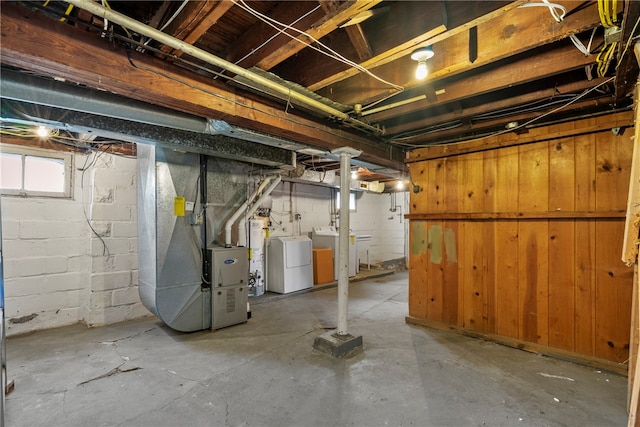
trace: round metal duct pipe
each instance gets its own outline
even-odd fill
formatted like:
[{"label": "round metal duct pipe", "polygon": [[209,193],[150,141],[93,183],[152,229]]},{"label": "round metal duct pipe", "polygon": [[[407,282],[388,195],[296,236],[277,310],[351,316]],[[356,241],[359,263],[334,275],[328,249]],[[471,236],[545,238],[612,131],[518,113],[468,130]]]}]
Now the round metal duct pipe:
[{"label": "round metal duct pipe", "polygon": [[105,7],[91,0],[70,0],[69,3],[103,18],[139,33],[208,63],[243,77],[261,86],[272,90],[282,95],[287,99],[294,100],[311,109],[325,114],[329,117],[335,117],[353,126],[375,134],[380,134],[384,132],[379,128],[353,118],[347,114],[279,84],[254,73],[228,61],[160,31],[154,28]]}]

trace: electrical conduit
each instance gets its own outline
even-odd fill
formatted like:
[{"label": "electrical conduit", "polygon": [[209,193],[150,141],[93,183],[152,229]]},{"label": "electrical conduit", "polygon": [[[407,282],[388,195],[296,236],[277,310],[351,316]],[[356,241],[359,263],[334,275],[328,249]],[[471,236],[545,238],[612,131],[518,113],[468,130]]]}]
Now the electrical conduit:
[{"label": "electrical conduit", "polygon": [[341,111],[320,102],[301,93],[297,92],[261,76],[194,46],[117,12],[106,8],[90,0],[70,0],[68,2],[82,9],[141,34],[196,58],[245,78],[261,86],[272,90],[282,95],[287,99],[294,100],[316,111],[324,113],[330,117],[334,117],[354,126],[375,134],[382,134],[381,129],[356,119]]}]

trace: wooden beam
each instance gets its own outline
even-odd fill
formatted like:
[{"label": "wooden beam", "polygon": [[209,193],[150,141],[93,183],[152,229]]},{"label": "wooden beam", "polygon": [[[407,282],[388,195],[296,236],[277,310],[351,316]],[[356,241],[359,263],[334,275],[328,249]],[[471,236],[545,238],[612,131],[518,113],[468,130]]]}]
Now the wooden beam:
[{"label": "wooden beam", "polygon": [[[174,30],[168,33],[182,40],[189,44],[194,44],[234,5],[233,1],[223,1],[202,1],[189,3],[187,7],[192,6],[185,13],[186,16],[180,18]],[[166,52],[170,52],[179,57],[184,53],[182,51],[173,49],[167,46],[163,46],[162,50]]]},{"label": "wooden beam", "polygon": [[231,124],[328,150],[346,146],[351,146],[363,151],[362,160],[396,169],[402,167],[402,151],[391,148],[377,140],[339,128],[329,122],[313,120],[305,116],[283,111],[283,106],[259,100],[254,95],[244,95],[224,84],[202,76],[186,72],[164,61],[130,51],[131,62],[124,49],[114,49],[113,45],[104,40],[13,5],[4,5],[0,19],[3,34],[0,61],[5,64],[122,95],[130,98],[208,118],[225,120]]},{"label": "wooden beam", "polygon": [[435,146],[413,150],[407,154],[407,163],[450,157],[470,153],[486,151],[501,148],[546,141],[605,131],[609,131],[613,128],[634,126],[633,111],[626,111],[590,119],[574,120],[574,128],[570,129],[554,130],[552,125],[529,129],[528,133],[522,134],[508,133],[460,144]]},{"label": "wooden beam", "polygon": [[[279,33],[271,26],[259,19],[255,24],[229,45],[225,57],[229,61],[246,68],[250,68],[273,53],[282,46],[291,41],[289,37]],[[314,2],[309,1],[281,2],[268,15],[273,19],[301,30],[306,30],[326,15]],[[288,33],[295,37],[297,33],[290,31]]]},{"label": "wooden beam", "polygon": [[457,80],[450,83],[440,81],[435,84],[436,91],[444,90],[443,94],[439,95],[437,103],[431,103],[427,100],[420,101],[405,105],[368,116],[369,120],[374,123],[419,111],[424,111],[428,108],[459,100],[465,99],[506,88],[512,87],[516,84],[521,84],[534,81],[583,67],[595,62],[595,56],[587,57],[580,52],[572,45],[565,45],[548,52],[544,55],[521,58],[499,68],[480,72],[474,75],[472,79]]},{"label": "wooden beam", "polygon": [[436,220],[456,221],[511,220],[517,220],[524,219],[528,220],[571,219],[621,219],[625,217],[625,212],[621,210],[619,211],[564,211],[532,212],[458,212],[424,213],[406,214],[404,217],[411,220]]},{"label": "wooden beam", "polygon": [[[521,95],[485,103],[477,106],[466,108],[450,108],[450,112],[443,114],[430,114],[426,117],[397,125],[386,127],[386,135],[390,137],[412,130],[430,127],[440,123],[444,123],[456,120],[462,120],[467,117],[471,118],[479,114],[497,111],[523,105],[531,102],[545,100],[551,101],[559,95],[573,94],[577,94],[585,90],[598,85],[604,82],[607,78],[597,78],[590,81],[588,80],[563,84],[538,90]],[[437,98],[429,101],[433,103],[437,102]]]},{"label": "wooden beam", "polygon": [[[473,62],[469,61],[468,49],[469,45],[469,31],[461,31],[437,43],[431,38],[435,55],[429,62],[430,71],[428,81],[436,85],[443,79],[474,70],[513,56],[565,38],[569,35],[583,32],[600,25],[595,3],[568,14],[562,23],[555,23],[546,8],[516,8],[485,21],[477,23],[478,33],[478,59]],[[342,79],[329,85],[322,83],[308,87],[324,96],[329,96],[336,101],[348,105],[359,103],[364,104],[394,92],[391,88],[365,75],[360,75],[356,78]],[[377,76],[405,87],[407,89],[424,84],[414,78],[415,61],[409,58],[410,50],[405,50],[403,54],[395,57],[394,62],[379,66],[373,70]],[[565,2],[570,12],[581,5],[576,2]],[[353,71],[348,71],[354,75],[359,73]],[[405,70],[403,75],[397,70]],[[346,94],[340,97],[335,94]]]},{"label": "wooden beam", "polygon": [[[373,53],[365,35],[362,30],[362,27],[358,24],[345,26],[344,29],[351,43],[355,50],[359,60],[363,61],[372,57]],[[325,14],[335,13],[340,3],[336,0],[320,0],[319,2]]]},{"label": "wooden beam", "polygon": [[638,261],[640,230],[640,106],[638,103],[640,99],[640,86],[636,84],[635,95],[635,120],[636,124],[633,142],[632,166],[631,171],[627,204],[627,209],[622,254],[622,261],[628,266],[632,265]]},{"label": "wooden beam", "polygon": [[[428,133],[419,134],[419,127],[414,136],[393,140],[403,144],[426,145],[455,139],[459,140],[463,138],[461,135],[478,134],[485,132],[495,132],[497,127],[503,132],[507,132],[505,126],[509,123],[513,122],[523,124],[535,119],[546,113],[556,110],[558,106],[554,106],[543,110],[532,112],[511,115],[507,117],[501,117],[490,120],[478,121],[474,123],[471,117],[467,117],[463,118],[461,126],[454,128],[441,130]],[[615,103],[613,95],[603,95],[597,98],[575,102],[562,109],[562,114],[567,114],[578,115],[580,111],[592,112],[597,107],[602,105],[611,106]],[[466,139],[473,139],[472,135]]]},{"label": "wooden beam", "polygon": [[37,137],[21,137],[2,135],[0,138],[0,143],[46,149],[58,151],[75,152],[86,153],[92,151],[103,151],[109,153],[120,154],[130,156],[136,156],[136,144],[128,142],[115,143],[111,142],[101,145],[101,141],[91,141],[87,144],[94,144],[94,147],[76,147],[72,146],[68,143],[62,143],[49,139],[44,139]]},{"label": "wooden beam", "polygon": [[[617,100],[621,100],[630,95],[638,79],[639,69],[638,63],[633,55],[634,43],[630,40],[633,36],[632,31],[640,18],[640,2],[636,1],[626,0],[624,7],[624,16],[621,26],[622,28],[621,41],[618,46],[617,53],[618,64],[616,69],[615,92]],[[637,34],[638,28],[635,29]]]},{"label": "wooden beam", "polygon": [[[318,40],[333,31],[352,17],[370,9],[383,0],[360,0],[345,2],[332,13],[327,15],[310,27],[306,29],[306,34]],[[305,48],[305,43],[310,44],[314,42],[312,39],[305,35],[299,35],[293,40],[291,40],[271,54],[258,62],[256,65],[264,70],[268,70]]]},{"label": "wooden beam", "polygon": [[358,55],[359,61],[364,61],[371,58],[373,56],[373,52],[365,35],[363,32],[362,27],[358,24],[354,24],[356,25],[351,25],[344,28],[348,36]]},{"label": "wooden beam", "polygon": [[[455,7],[450,8],[447,24],[442,21],[441,2],[403,2],[393,3],[387,15],[390,19],[379,26],[378,21],[371,23],[365,21],[362,25],[366,35],[370,34],[371,43],[374,48],[374,57],[358,64],[380,75],[379,67],[401,58],[408,57],[412,51],[419,47],[440,42],[459,33],[465,32],[473,26],[501,15],[523,3],[523,1],[509,2],[489,2],[467,1],[456,2]],[[330,73],[318,73],[312,77],[294,81],[301,81],[311,90],[316,91],[347,79],[361,75],[358,70],[338,64],[333,64]],[[423,28],[427,30],[419,33],[410,32],[417,28]],[[405,16],[406,20],[396,18],[400,15]],[[376,40],[371,39],[373,34],[377,34]],[[297,69],[293,63],[291,69]],[[387,81],[392,76],[386,76]]]}]

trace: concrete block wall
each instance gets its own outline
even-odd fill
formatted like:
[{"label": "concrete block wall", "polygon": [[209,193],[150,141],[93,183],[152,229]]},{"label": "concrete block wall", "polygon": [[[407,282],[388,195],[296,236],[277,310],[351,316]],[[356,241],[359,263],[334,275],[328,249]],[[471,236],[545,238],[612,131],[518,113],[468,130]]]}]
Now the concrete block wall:
[{"label": "concrete block wall", "polygon": [[[356,212],[351,212],[350,218],[351,228],[357,235],[371,235],[371,240],[369,244],[369,260],[372,264],[405,259],[406,255],[408,228],[408,221],[403,218],[408,211],[408,193],[400,192],[393,194],[383,194],[362,192],[357,194],[356,204],[357,208]],[[366,262],[362,258],[361,263]]]},{"label": "concrete block wall", "polygon": [[[116,322],[149,314],[142,306],[137,295],[137,273],[135,160],[101,153],[94,165],[83,172],[77,169],[92,163],[93,155],[88,159],[82,155],[74,155],[73,197],[69,199],[2,197],[2,215],[7,334],[11,335],[82,322],[92,326]],[[87,217],[109,250],[105,252],[102,243],[89,227]]]},{"label": "concrete block wall", "polygon": [[90,326],[99,326],[149,315],[138,297],[137,221],[136,160],[119,156],[100,156],[95,163],[92,189],[91,212],[90,216],[95,233],[91,233],[90,255],[91,259],[89,299],[89,307],[84,321]]},{"label": "concrete block wall", "polygon": [[[369,259],[372,264],[401,259],[405,258],[406,250],[407,223],[403,216],[408,210],[408,193],[402,192],[395,195],[364,192],[356,192],[356,212],[350,212],[350,228],[357,234],[371,235]],[[300,183],[283,182],[273,191],[269,205],[272,210],[271,236],[300,235],[309,235],[314,227],[333,225],[331,211],[336,189],[314,185]],[[395,204],[395,212],[390,211],[393,197]],[[296,221],[296,213],[300,219]]]}]

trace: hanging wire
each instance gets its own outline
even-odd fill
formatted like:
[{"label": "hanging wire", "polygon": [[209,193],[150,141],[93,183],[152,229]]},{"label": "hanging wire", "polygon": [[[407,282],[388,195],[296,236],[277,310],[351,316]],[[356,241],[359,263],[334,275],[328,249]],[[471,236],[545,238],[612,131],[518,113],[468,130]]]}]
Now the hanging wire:
[{"label": "hanging wire", "polygon": [[[236,5],[256,17],[282,34],[320,53],[345,64],[357,69],[362,72],[381,82],[390,86],[399,91],[403,91],[404,87],[390,82],[376,75],[364,67],[346,58],[324,44],[308,33],[298,29],[290,25],[285,24],[259,12],[247,5],[244,0],[233,0]],[[323,49],[314,46],[295,36],[288,33],[283,29],[287,29],[309,38],[315,43]]]}]

